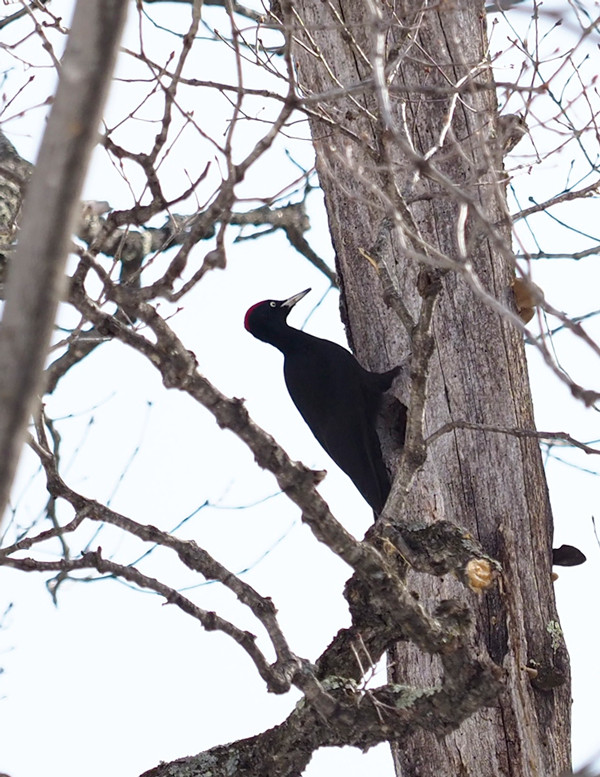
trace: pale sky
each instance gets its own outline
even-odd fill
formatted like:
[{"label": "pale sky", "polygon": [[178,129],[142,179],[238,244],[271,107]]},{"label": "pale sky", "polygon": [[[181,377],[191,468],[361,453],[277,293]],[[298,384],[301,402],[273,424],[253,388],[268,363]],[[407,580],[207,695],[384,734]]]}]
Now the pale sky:
[{"label": "pale sky", "polygon": [[[255,734],[284,720],[300,696],[295,690],[280,698],[267,693],[249,660],[225,635],[204,632],[198,624],[156,597],[111,580],[62,586],[55,608],[40,576],[0,569],[0,610],[15,603],[0,632],[0,718],[0,770],[12,776],[133,777],[159,763]],[[71,372],[46,405],[63,438],[60,470],[70,486],[141,522],[170,529],[195,513],[176,533],[194,539],[228,567],[276,602],[282,627],[295,653],[314,660],[350,618],[341,591],[350,571],[302,526],[297,509],[278,492],[273,477],[257,469],[246,447],[231,434],[219,430],[208,412],[187,397],[164,389],[156,371],[139,356],[116,342],[103,345]],[[199,367],[226,395],[244,397],[254,420],[275,436],[293,458],[329,473],[320,489],[336,516],[358,537],[371,525],[372,513],[351,484],[321,450],[290,401],[283,382],[280,353],[251,337],[243,328],[244,310],[262,298],[285,298],[307,287],[314,289],[289,320],[298,327],[328,290],[328,281],[293,250],[281,234],[233,245],[230,232],[227,271],[213,271],[185,299],[170,323],[198,359]],[[600,753],[597,719],[600,673],[596,652],[600,634],[595,604],[600,586],[600,556],[590,517],[598,512],[598,463],[581,453],[561,448],[546,464],[556,525],[555,546],[565,542],[579,546],[589,558],[583,567],[559,570],[556,592],[573,671],[573,737],[575,766]],[[584,441],[600,439],[599,415],[576,404],[534,353],[530,361],[538,429],[567,432]],[[577,262],[536,262],[533,275],[555,307],[577,316],[599,307],[600,272],[596,256]],[[304,774],[319,777],[343,770],[345,777],[392,777],[393,769],[386,745],[364,754],[352,749],[319,751]],[[13,493],[16,525],[23,527],[44,508],[44,484],[32,454],[25,455]],[[309,168],[312,154],[306,140],[278,145],[267,168],[248,177],[247,192],[256,184],[277,191],[277,175],[288,181],[292,167],[283,150]],[[113,208],[128,205],[128,191],[98,150],[85,188],[85,199],[108,200]],[[562,365],[584,383],[598,387],[598,361],[563,333],[553,339]],[[250,631],[259,628],[245,610],[216,585],[201,585],[185,593],[204,608],[215,609]],[[547,164],[544,172],[526,165],[514,174],[522,206],[556,192],[558,170]],[[2,126],[21,154],[33,160],[43,126],[44,108]],[[345,344],[336,293],[330,292],[308,321],[307,330]],[[314,191],[308,198],[312,229],[306,236],[321,257],[333,262],[320,193]],[[125,563],[135,560],[148,547],[105,528],[92,542]],[[198,579],[182,571],[166,552],[147,559],[145,568],[179,589],[197,585]],[[209,61],[199,55],[194,65],[196,77],[224,77],[231,63],[221,62],[214,43]],[[533,222],[546,250],[555,252],[566,239],[546,215]],[[151,4],[147,12],[162,25],[177,25],[177,4]],[[577,213],[588,232],[600,235],[595,202],[585,201]],[[54,76],[48,68],[22,98],[44,100]],[[112,97],[107,116],[118,116],[135,85],[122,84]],[[176,46],[169,35],[148,25],[144,35],[148,45]],[[204,165],[209,149],[181,150],[190,169]],[[8,79],[20,79],[16,62],[0,49],[0,70],[17,67]],[[131,15],[124,46],[135,47],[137,20]],[[72,538],[73,553],[79,553],[92,538],[85,532]],[[71,2],[54,0],[52,10],[68,19]],[[212,106],[197,106],[198,116],[212,127]],[[511,30],[494,30],[492,53]],[[585,329],[600,342],[600,326],[593,318]],[[249,147],[255,137],[250,129],[240,140]],[[382,667],[371,681],[381,685],[386,677]],[[527,13],[514,11],[513,24],[522,23]],[[598,68],[596,38],[588,46]],[[141,139],[156,130],[139,124]],[[201,244],[196,250],[197,261],[207,249]],[[569,233],[569,241],[590,243]]]}]

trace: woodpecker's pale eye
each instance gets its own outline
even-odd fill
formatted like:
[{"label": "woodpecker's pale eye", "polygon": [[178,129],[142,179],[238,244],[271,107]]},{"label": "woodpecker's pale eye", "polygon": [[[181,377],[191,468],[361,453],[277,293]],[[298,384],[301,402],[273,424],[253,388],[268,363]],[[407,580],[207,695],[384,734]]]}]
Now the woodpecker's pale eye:
[{"label": "woodpecker's pale eye", "polygon": [[271,308],[275,308],[276,306],[276,302],[272,301],[269,303]]}]

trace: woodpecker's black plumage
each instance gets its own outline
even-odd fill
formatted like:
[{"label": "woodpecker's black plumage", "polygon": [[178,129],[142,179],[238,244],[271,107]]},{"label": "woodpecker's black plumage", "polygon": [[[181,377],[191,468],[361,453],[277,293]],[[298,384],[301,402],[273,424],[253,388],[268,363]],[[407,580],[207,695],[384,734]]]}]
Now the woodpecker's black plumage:
[{"label": "woodpecker's black plumage", "polygon": [[293,306],[308,293],[309,289],[283,301],[267,300],[256,304],[247,311],[244,323],[246,329],[257,338],[278,348],[284,354],[284,377],[291,398],[318,441],[333,460],[352,480],[362,495],[377,514],[381,512],[390,490],[390,481],[382,456],[376,429],[376,421],[383,393],[390,387],[400,368],[379,374],[366,371],[350,352],[333,342],[316,337],[288,326],[286,319]]}]

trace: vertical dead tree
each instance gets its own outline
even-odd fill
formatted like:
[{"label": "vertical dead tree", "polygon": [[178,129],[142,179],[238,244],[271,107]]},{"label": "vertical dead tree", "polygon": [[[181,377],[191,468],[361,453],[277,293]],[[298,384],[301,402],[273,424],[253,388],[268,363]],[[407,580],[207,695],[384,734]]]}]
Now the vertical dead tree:
[{"label": "vertical dead tree", "polygon": [[[399,775],[556,775],[569,767],[570,690],[568,656],[558,624],[551,579],[552,518],[537,440],[510,435],[509,429],[534,429],[522,334],[511,311],[514,268],[503,186],[502,150],[495,134],[497,105],[489,61],[483,3],[428,4],[320,3],[304,0],[283,8],[283,16],[295,39],[301,91],[311,110],[311,126],[343,293],[342,304],[349,340],[365,367],[384,370],[412,355],[411,406],[405,453],[389,503],[373,534],[385,534],[390,525],[399,527],[410,550],[413,529],[444,519],[466,529],[502,567],[500,584],[483,593],[466,594],[453,580],[408,572],[409,584],[424,606],[433,609],[448,599],[465,602],[475,614],[476,642],[504,671],[504,690],[493,707],[478,711],[457,730],[440,740],[440,728],[418,730],[394,753]],[[389,657],[392,681],[425,689],[439,682],[441,662],[401,642]],[[439,297],[429,329],[425,319],[432,295]],[[494,427],[496,431],[465,429],[465,424]],[[446,433],[430,437],[447,424]],[[414,471],[427,456],[415,479]],[[449,545],[440,553],[453,554]]]}]

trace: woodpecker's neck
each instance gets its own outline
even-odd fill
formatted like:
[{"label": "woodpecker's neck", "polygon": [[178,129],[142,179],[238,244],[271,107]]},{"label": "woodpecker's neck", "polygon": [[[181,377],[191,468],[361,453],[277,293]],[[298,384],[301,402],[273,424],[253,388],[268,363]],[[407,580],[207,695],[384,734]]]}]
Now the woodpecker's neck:
[{"label": "woodpecker's neck", "polygon": [[308,340],[313,339],[311,335],[291,327],[285,322],[276,322],[276,325],[266,325],[258,332],[254,335],[259,339],[272,345],[278,349],[285,355],[293,352],[305,345]]}]

